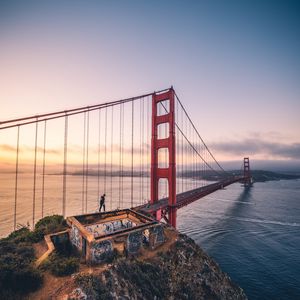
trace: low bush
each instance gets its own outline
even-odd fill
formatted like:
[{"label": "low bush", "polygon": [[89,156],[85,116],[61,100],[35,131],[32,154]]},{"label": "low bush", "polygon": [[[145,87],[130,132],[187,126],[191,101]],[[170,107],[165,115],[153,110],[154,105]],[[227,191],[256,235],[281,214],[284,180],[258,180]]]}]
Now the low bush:
[{"label": "low bush", "polygon": [[29,242],[29,238],[31,233],[29,229],[27,227],[23,227],[19,229],[15,231],[14,231],[6,238],[5,238],[1,240],[11,241],[17,244],[21,242]]},{"label": "low bush", "polygon": [[[30,231],[28,227],[23,227],[13,232],[7,237],[0,240],[0,299],[18,299],[22,297],[22,295],[35,290],[39,288],[42,283],[43,278],[40,270],[35,269],[33,265],[33,260],[35,259],[34,250],[32,244],[43,239],[44,235],[47,234],[64,230],[67,226],[63,217],[58,215],[45,217],[36,223],[34,231]],[[78,265],[74,258],[72,258],[56,265],[58,273],[68,273],[78,269]]]},{"label": "low bush", "polygon": [[66,230],[67,226],[65,219],[60,215],[54,215],[50,216],[47,216],[40,220],[36,223],[34,231],[31,233],[30,238],[32,242],[37,242],[43,239],[44,235],[61,231]]},{"label": "low bush", "polygon": [[79,257],[72,256],[68,257],[67,257],[60,253],[56,252],[55,252],[50,255],[50,256],[42,265],[42,269],[50,271],[53,275],[58,276],[64,276],[69,275],[78,271],[79,269]]},{"label": "low bush", "polygon": [[42,283],[42,274],[32,266],[33,261],[35,257],[32,245],[28,240],[30,232],[27,228],[21,228],[11,234],[6,238],[0,240],[0,299],[17,299],[23,294],[36,290]]},{"label": "low bush", "polygon": [[[0,240],[0,299],[18,299],[22,298],[22,295],[35,290],[38,289],[41,284],[43,279],[41,271],[34,268],[33,261],[35,259],[34,250],[32,244],[41,241],[46,233],[47,234],[65,230],[67,226],[63,216],[57,215],[48,216],[40,220],[36,223],[34,231],[30,231],[28,227],[23,227],[13,232],[7,237]],[[71,257],[69,258],[64,258],[54,259],[55,265],[54,263],[53,272],[60,276],[70,274],[78,270],[79,262],[77,258]],[[63,248],[64,251],[69,248]]]}]

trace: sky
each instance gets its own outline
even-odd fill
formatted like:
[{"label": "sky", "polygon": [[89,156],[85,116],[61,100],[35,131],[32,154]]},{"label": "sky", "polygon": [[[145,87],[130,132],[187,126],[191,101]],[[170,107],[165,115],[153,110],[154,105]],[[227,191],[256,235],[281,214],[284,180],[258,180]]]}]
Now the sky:
[{"label": "sky", "polygon": [[[111,101],[167,88],[172,85],[201,135],[220,161],[238,160],[248,155],[254,160],[273,160],[300,163],[300,58],[300,1],[294,1],[125,1],[57,1],[30,1],[0,0],[0,122],[8,119]],[[8,140],[0,134],[1,159],[5,160],[4,149]]]}]

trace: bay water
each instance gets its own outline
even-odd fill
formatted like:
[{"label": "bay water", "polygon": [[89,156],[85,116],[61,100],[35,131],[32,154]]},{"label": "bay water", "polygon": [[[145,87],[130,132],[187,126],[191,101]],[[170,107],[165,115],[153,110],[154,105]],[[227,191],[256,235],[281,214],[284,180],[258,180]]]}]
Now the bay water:
[{"label": "bay water", "polygon": [[192,238],[218,263],[223,271],[229,274],[232,280],[243,288],[249,299],[300,299],[300,180],[283,180],[261,183],[256,183],[250,188],[246,189],[238,183],[229,186],[224,190],[220,190],[178,211],[178,229]]}]

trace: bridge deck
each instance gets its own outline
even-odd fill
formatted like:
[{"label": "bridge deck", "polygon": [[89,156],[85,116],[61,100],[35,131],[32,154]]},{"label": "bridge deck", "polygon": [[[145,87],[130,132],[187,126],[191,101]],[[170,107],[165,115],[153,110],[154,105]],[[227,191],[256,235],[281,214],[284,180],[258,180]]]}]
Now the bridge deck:
[{"label": "bridge deck", "polygon": [[[227,179],[214,183],[192,190],[177,194],[176,199],[176,203],[175,207],[178,208],[185,206],[215,191],[237,182],[245,179],[244,176],[234,176],[233,178]],[[159,200],[155,203],[151,205],[152,204],[146,204],[137,208],[137,209],[146,213],[153,213],[161,209],[166,209],[168,206],[168,198],[164,198]]]}]

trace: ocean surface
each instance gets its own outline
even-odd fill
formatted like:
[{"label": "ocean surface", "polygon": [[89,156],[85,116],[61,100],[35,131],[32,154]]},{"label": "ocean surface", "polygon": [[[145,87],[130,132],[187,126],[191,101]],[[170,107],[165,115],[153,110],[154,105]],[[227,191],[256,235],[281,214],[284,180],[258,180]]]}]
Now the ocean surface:
[{"label": "ocean surface", "polygon": [[[192,238],[219,264],[224,272],[228,273],[232,280],[243,288],[249,299],[300,299],[300,180],[284,180],[262,183],[255,183],[252,188],[246,189],[238,183],[234,184],[205,197],[178,211],[178,229]],[[82,214],[82,204],[86,202],[88,212],[95,212],[98,208],[98,195],[102,193],[106,184],[106,210],[110,209],[134,206],[146,202],[149,198],[149,180],[145,177],[143,181],[135,177],[131,189],[131,179],[115,177],[106,179],[106,183],[102,179],[90,176],[87,181],[88,185],[87,194],[81,188],[86,185],[81,176],[68,176],[67,181],[66,208],[66,215]],[[14,174],[1,174],[0,179],[0,237],[5,236],[13,230],[14,195]],[[33,197],[33,177],[29,174],[20,174],[17,197],[17,224],[28,224],[32,227]],[[62,176],[48,174],[45,178],[44,203],[44,216],[62,212]],[[36,191],[34,212],[36,222],[42,215],[42,178],[38,176],[36,184]],[[180,184],[191,188],[199,183],[180,180]],[[162,186],[162,196],[164,196],[164,186]]]},{"label": "ocean surface", "polygon": [[218,263],[224,272],[228,273],[232,280],[243,288],[249,299],[300,299],[300,180],[284,180],[262,183],[255,183],[252,188],[246,189],[239,184],[234,184],[223,190],[218,191],[178,211],[178,229],[192,238]]}]

